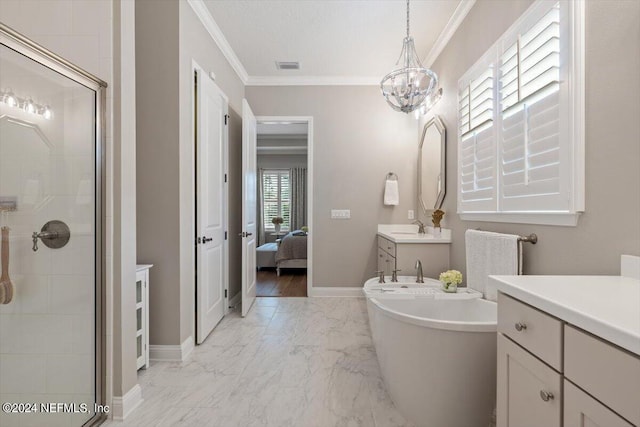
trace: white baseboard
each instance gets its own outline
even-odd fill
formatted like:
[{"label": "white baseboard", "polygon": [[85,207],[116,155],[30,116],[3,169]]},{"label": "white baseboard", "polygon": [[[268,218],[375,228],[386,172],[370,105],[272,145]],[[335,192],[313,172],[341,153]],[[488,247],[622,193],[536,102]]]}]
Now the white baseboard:
[{"label": "white baseboard", "polygon": [[229,300],[228,305],[230,307],[234,307],[240,304],[241,302],[241,291],[239,291]]},{"label": "white baseboard", "polygon": [[640,256],[625,255],[621,255],[621,276],[633,278],[640,279]]},{"label": "white baseboard", "polygon": [[335,287],[315,286],[311,288],[311,297],[364,297],[362,287]]},{"label": "white baseboard", "polygon": [[190,336],[180,345],[149,345],[149,358],[153,361],[185,361],[194,349],[194,341],[192,336]]},{"label": "white baseboard", "polygon": [[143,402],[142,394],[142,390],[139,384],[137,384],[129,390],[124,396],[113,396],[111,410],[113,420],[118,421],[122,421]]}]

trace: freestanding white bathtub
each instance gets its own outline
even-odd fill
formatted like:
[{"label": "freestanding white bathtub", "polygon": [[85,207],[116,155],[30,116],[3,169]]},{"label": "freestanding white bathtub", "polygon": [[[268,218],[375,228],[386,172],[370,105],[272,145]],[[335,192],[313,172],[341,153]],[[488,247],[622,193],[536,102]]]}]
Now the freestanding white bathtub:
[{"label": "freestanding white bathtub", "polygon": [[439,282],[432,279],[425,279],[425,284],[415,284],[415,277],[399,277],[400,283],[378,285],[376,278],[366,281],[364,291],[366,296],[370,327],[382,375],[388,391],[398,410],[411,421],[421,427],[486,427],[490,425],[495,404],[496,382],[496,333],[497,307],[496,303],[481,299],[480,293],[463,288],[459,294],[445,294],[439,291]]}]

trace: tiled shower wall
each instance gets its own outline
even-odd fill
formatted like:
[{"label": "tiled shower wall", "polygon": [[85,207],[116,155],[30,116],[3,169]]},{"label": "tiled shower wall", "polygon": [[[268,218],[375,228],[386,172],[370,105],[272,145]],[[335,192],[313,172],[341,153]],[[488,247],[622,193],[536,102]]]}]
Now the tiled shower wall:
[{"label": "tiled shower wall", "polygon": [[[87,145],[83,148],[70,150],[53,161],[48,182],[54,195],[50,203],[51,211],[44,215],[27,215],[25,209],[9,214],[4,219],[12,229],[11,275],[17,290],[14,302],[0,309],[0,367],[0,401],[22,401],[33,398],[64,402],[88,399],[92,392],[81,379],[91,374],[90,358],[86,354],[93,335],[92,250],[93,244],[85,219],[91,209],[85,203],[89,195],[85,192],[88,168],[92,166],[92,160],[87,162],[91,147]],[[113,62],[112,41],[112,0],[75,1],[63,0],[1,0],[0,5],[0,21],[106,81],[111,82]],[[106,129],[107,185],[107,240],[106,244],[107,300],[111,299],[112,263],[112,141],[111,132],[112,110],[112,86],[107,91]],[[49,219],[63,219],[72,228],[72,238],[66,247],[55,251],[40,244],[40,250],[34,253],[31,249],[30,233],[37,230]],[[73,115],[76,105],[69,99],[63,105],[53,106],[54,118],[43,126],[43,131],[52,140],[69,144],[91,124],[78,121],[69,122],[70,126],[57,128],[65,114]],[[0,414],[0,425],[80,425],[75,415],[61,414],[43,424],[40,416],[9,420]],[[110,311],[108,309],[107,328],[108,347],[112,337]],[[111,395],[111,376],[107,380],[107,396]],[[109,354],[106,366],[111,366]]]}]

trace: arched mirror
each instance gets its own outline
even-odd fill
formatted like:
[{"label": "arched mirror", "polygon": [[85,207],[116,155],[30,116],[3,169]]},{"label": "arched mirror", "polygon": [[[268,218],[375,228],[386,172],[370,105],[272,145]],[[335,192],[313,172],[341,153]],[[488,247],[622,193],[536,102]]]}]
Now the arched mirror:
[{"label": "arched mirror", "polygon": [[440,209],[445,195],[446,183],[446,151],[445,147],[446,139],[446,129],[439,116],[435,116],[425,124],[419,146],[418,165],[418,196],[422,210],[427,215],[430,210]]}]

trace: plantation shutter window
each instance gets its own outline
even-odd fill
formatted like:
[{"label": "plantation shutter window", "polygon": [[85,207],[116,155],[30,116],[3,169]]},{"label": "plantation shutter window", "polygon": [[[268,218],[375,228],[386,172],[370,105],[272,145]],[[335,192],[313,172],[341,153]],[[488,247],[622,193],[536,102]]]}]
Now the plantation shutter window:
[{"label": "plantation shutter window", "polygon": [[495,164],[496,160],[494,126],[494,72],[493,67],[482,67],[482,61],[478,67],[481,71],[470,74],[475,77],[462,81],[461,87],[459,91],[459,115],[460,119],[459,132],[459,149],[460,189],[459,202],[466,210],[495,210],[496,181]]},{"label": "plantation shutter window", "polygon": [[282,217],[284,222],[280,225],[282,230],[289,230],[290,220],[290,182],[288,170],[264,170],[262,179],[263,201],[262,217],[265,230],[274,231],[275,227],[271,220],[276,217]]},{"label": "plantation shutter window", "polygon": [[[578,214],[584,210],[584,8],[583,2],[537,0],[523,15],[496,43],[484,56],[493,58],[491,65],[495,67],[494,95],[489,102],[480,95],[487,85],[476,78],[472,80],[463,78],[459,80],[459,186],[458,211],[462,219],[563,225],[576,225]],[[477,64],[464,76],[474,74]],[[493,118],[490,126],[485,122],[491,114]],[[492,163],[492,172],[486,168],[487,162]],[[480,102],[492,103],[490,109]],[[484,125],[491,128],[491,136],[487,130]]]}]

